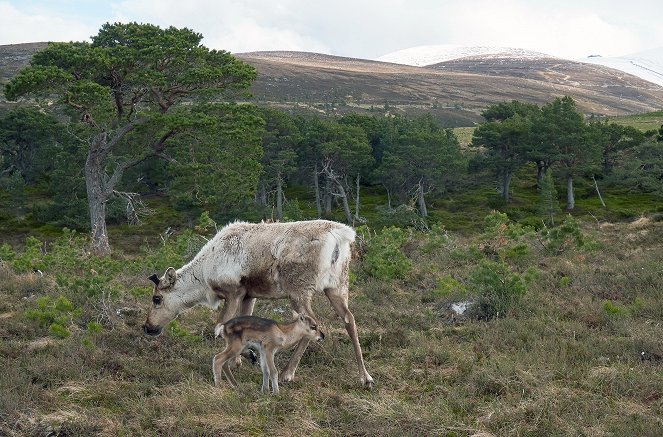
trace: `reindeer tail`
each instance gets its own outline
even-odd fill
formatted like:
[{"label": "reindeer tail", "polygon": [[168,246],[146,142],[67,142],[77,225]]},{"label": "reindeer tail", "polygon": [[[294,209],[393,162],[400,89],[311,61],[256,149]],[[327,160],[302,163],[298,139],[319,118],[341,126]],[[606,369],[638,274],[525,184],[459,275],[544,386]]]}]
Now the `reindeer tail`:
[{"label": "reindeer tail", "polygon": [[224,328],[224,324],[220,323],[218,323],[215,327],[214,331],[215,337],[215,338],[220,336],[222,333]]}]

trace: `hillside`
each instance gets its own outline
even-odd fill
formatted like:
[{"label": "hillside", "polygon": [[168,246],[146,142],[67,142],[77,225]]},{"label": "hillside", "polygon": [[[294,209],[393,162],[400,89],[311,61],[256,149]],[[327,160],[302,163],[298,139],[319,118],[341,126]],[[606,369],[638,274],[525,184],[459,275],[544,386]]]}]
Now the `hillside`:
[{"label": "hillside", "polygon": [[5,45],[0,45],[0,84],[4,85],[12,77],[21,69],[28,64],[34,52],[46,47],[47,43],[43,42],[35,42],[37,43],[32,43]]},{"label": "hillside", "polygon": [[[663,107],[663,88],[652,83],[607,67],[564,60],[524,51],[492,53],[453,59],[426,67],[421,67],[303,52],[261,52],[239,53],[237,57],[254,66],[258,72],[258,78],[251,89],[257,104],[272,106],[295,112],[335,115],[356,111],[370,113],[401,113],[413,115],[428,111],[447,126],[471,126],[481,121],[480,111],[491,104],[515,99],[540,104],[547,103],[557,96],[568,95],[573,97],[582,111],[589,114],[616,116],[654,111]],[[31,53],[44,46],[44,42],[27,44],[0,46],[0,79],[4,83],[29,61]]]},{"label": "hillside", "polygon": [[306,53],[284,52],[256,52],[236,55],[258,69],[259,77],[253,87],[254,94],[259,101],[285,106],[305,107],[322,111],[326,109],[325,104],[335,103],[337,111],[388,107],[408,113],[426,110],[446,113],[452,125],[464,125],[468,121],[478,121],[477,113],[490,104],[513,99],[542,104],[562,95],[572,95],[583,112],[604,115],[621,115],[653,111],[663,106],[663,88],[633,76],[605,67],[546,57],[522,57],[486,56],[465,58],[425,67],[419,67]]}]

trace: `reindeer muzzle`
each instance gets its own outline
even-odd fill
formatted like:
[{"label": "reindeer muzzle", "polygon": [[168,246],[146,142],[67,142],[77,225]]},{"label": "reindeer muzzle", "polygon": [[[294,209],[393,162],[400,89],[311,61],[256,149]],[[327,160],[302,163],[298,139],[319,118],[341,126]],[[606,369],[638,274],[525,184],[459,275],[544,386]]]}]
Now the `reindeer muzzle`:
[{"label": "reindeer muzzle", "polygon": [[145,334],[152,336],[157,336],[161,333],[162,329],[161,327],[155,327],[150,325],[146,323],[146,324],[143,325],[143,330]]}]

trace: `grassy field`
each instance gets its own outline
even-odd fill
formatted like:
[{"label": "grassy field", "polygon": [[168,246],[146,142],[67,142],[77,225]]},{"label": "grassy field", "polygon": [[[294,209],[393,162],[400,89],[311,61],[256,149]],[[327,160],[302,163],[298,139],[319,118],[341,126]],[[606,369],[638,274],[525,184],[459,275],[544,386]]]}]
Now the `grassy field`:
[{"label": "grassy field", "polygon": [[626,126],[632,126],[642,131],[657,130],[663,125],[663,111],[656,111],[642,114],[627,116],[611,118],[611,121]]},{"label": "grassy field", "polygon": [[[660,436],[663,430],[663,271],[663,224],[644,218],[630,224],[588,223],[582,227],[585,244],[578,248],[567,241],[558,255],[545,250],[535,235],[512,236],[510,224],[469,235],[437,230],[426,234],[404,230],[397,258],[376,251],[380,240],[363,233],[364,253],[352,266],[351,307],[357,320],[368,370],[377,382],[372,392],[361,389],[350,340],[323,295],[313,303],[327,338],[306,351],[294,383],[283,384],[280,396],[259,395],[260,370],[246,363],[234,371],[241,387],[212,386],[211,359],[224,346],[213,337],[214,312],[198,307],[179,318],[160,338],[146,338],[141,331],[151,291],[145,276],[191,256],[203,240],[193,234],[178,233],[164,246],[159,238],[134,246],[134,252],[116,253],[112,259],[96,260],[84,252],[85,239],[69,234],[48,246],[33,241],[15,254],[3,249],[4,264],[0,268],[0,358],[5,368],[0,377],[0,434],[11,436],[36,435],[192,435],[314,435],[321,436],[372,435],[515,436],[519,435]],[[449,309],[452,302],[475,298],[477,266],[485,262],[502,263],[512,275],[527,279],[527,291],[518,303],[495,317],[458,316]],[[288,313],[286,301],[260,301],[255,313],[278,320]],[[388,263],[395,258],[403,269],[392,278],[374,274],[375,259]],[[43,277],[31,272],[33,265],[45,271]],[[279,368],[289,356],[285,352],[279,358]]]}]

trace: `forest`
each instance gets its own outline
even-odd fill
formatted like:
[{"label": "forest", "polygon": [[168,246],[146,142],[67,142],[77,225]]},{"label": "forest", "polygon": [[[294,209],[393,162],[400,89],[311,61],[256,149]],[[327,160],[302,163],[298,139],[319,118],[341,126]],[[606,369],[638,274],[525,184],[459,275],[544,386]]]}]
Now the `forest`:
[{"label": "forest", "polygon": [[[228,53],[201,46],[202,35],[187,29],[118,23],[104,25],[90,42],[51,43],[5,85],[4,94],[12,107],[0,116],[0,361],[7,369],[0,378],[0,435],[33,435],[659,435],[663,427],[662,328],[663,128],[646,130],[579,112],[571,96],[559,96],[543,106],[512,100],[487,107],[467,144],[431,117],[346,115],[339,117],[310,117],[253,104],[249,91],[257,72]],[[354,372],[351,342],[327,305],[313,303],[328,339],[306,352],[296,381],[283,386],[281,395],[264,397],[255,390],[260,373],[246,363],[235,372],[241,389],[212,386],[211,359],[223,347],[213,336],[213,312],[198,307],[171,323],[159,339],[146,339],[140,330],[152,291],[148,276],[186,263],[222,225],[234,221],[292,221],[323,218],[349,223],[357,229],[356,256],[351,267],[351,307],[356,317],[367,367],[377,382],[373,391],[362,390],[348,374]],[[262,301],[255,314],[281,320],[289,317],[286,302]]]},{"label": "forest", "polygon": [[[105,224],[140,223],[151,210],[149,199],[177,213],[181,222],[191,221],[206,210],[216,221],[334,217],[350,224],[371,224],[366,217],[373,217],[377,228],[387,224],[396,211],[426,219],[439,200],[495,187],[500,199],[488,199],[496,205],[509,206],[514,190],[511,185],[514,175],[528,167],[535,173],[538,190],[550,170],[548,188],[565,194],[564,211],[574,211],[577,183],[593,186],[596,197],[604,190],[661,197],[661,133],[654,131],[644,132],[606,120],[586,119],[576,108],[572,98],[563,96],[541,107],[517,101],[498,103],[481,112],[486,121],[475,130],[470,146],[461,148],[453,130],[437,125],[429,115],[417,118],[352,115],[326,119],[297,116],[276,109],[260,108],[248,103],[246,93],[255,74],[253,68],[228,54],[200,47],[201,36],[186,29],[160,29],[147,25],[105,25],[91,43],[55,43],[35,55],[31,64],[6,85],[6,97],[21,102],[0,120],[0,185],[12,215],[2,217],[6,228],[12,220],[92,231],[97,253],[110,253]],[[362,189],[385,199],[378,212],[362,210]],[[548,193],[548,202],[537,209],[550,221],[561,209]],[[434,211],[429,221],[436,222]]]}]

